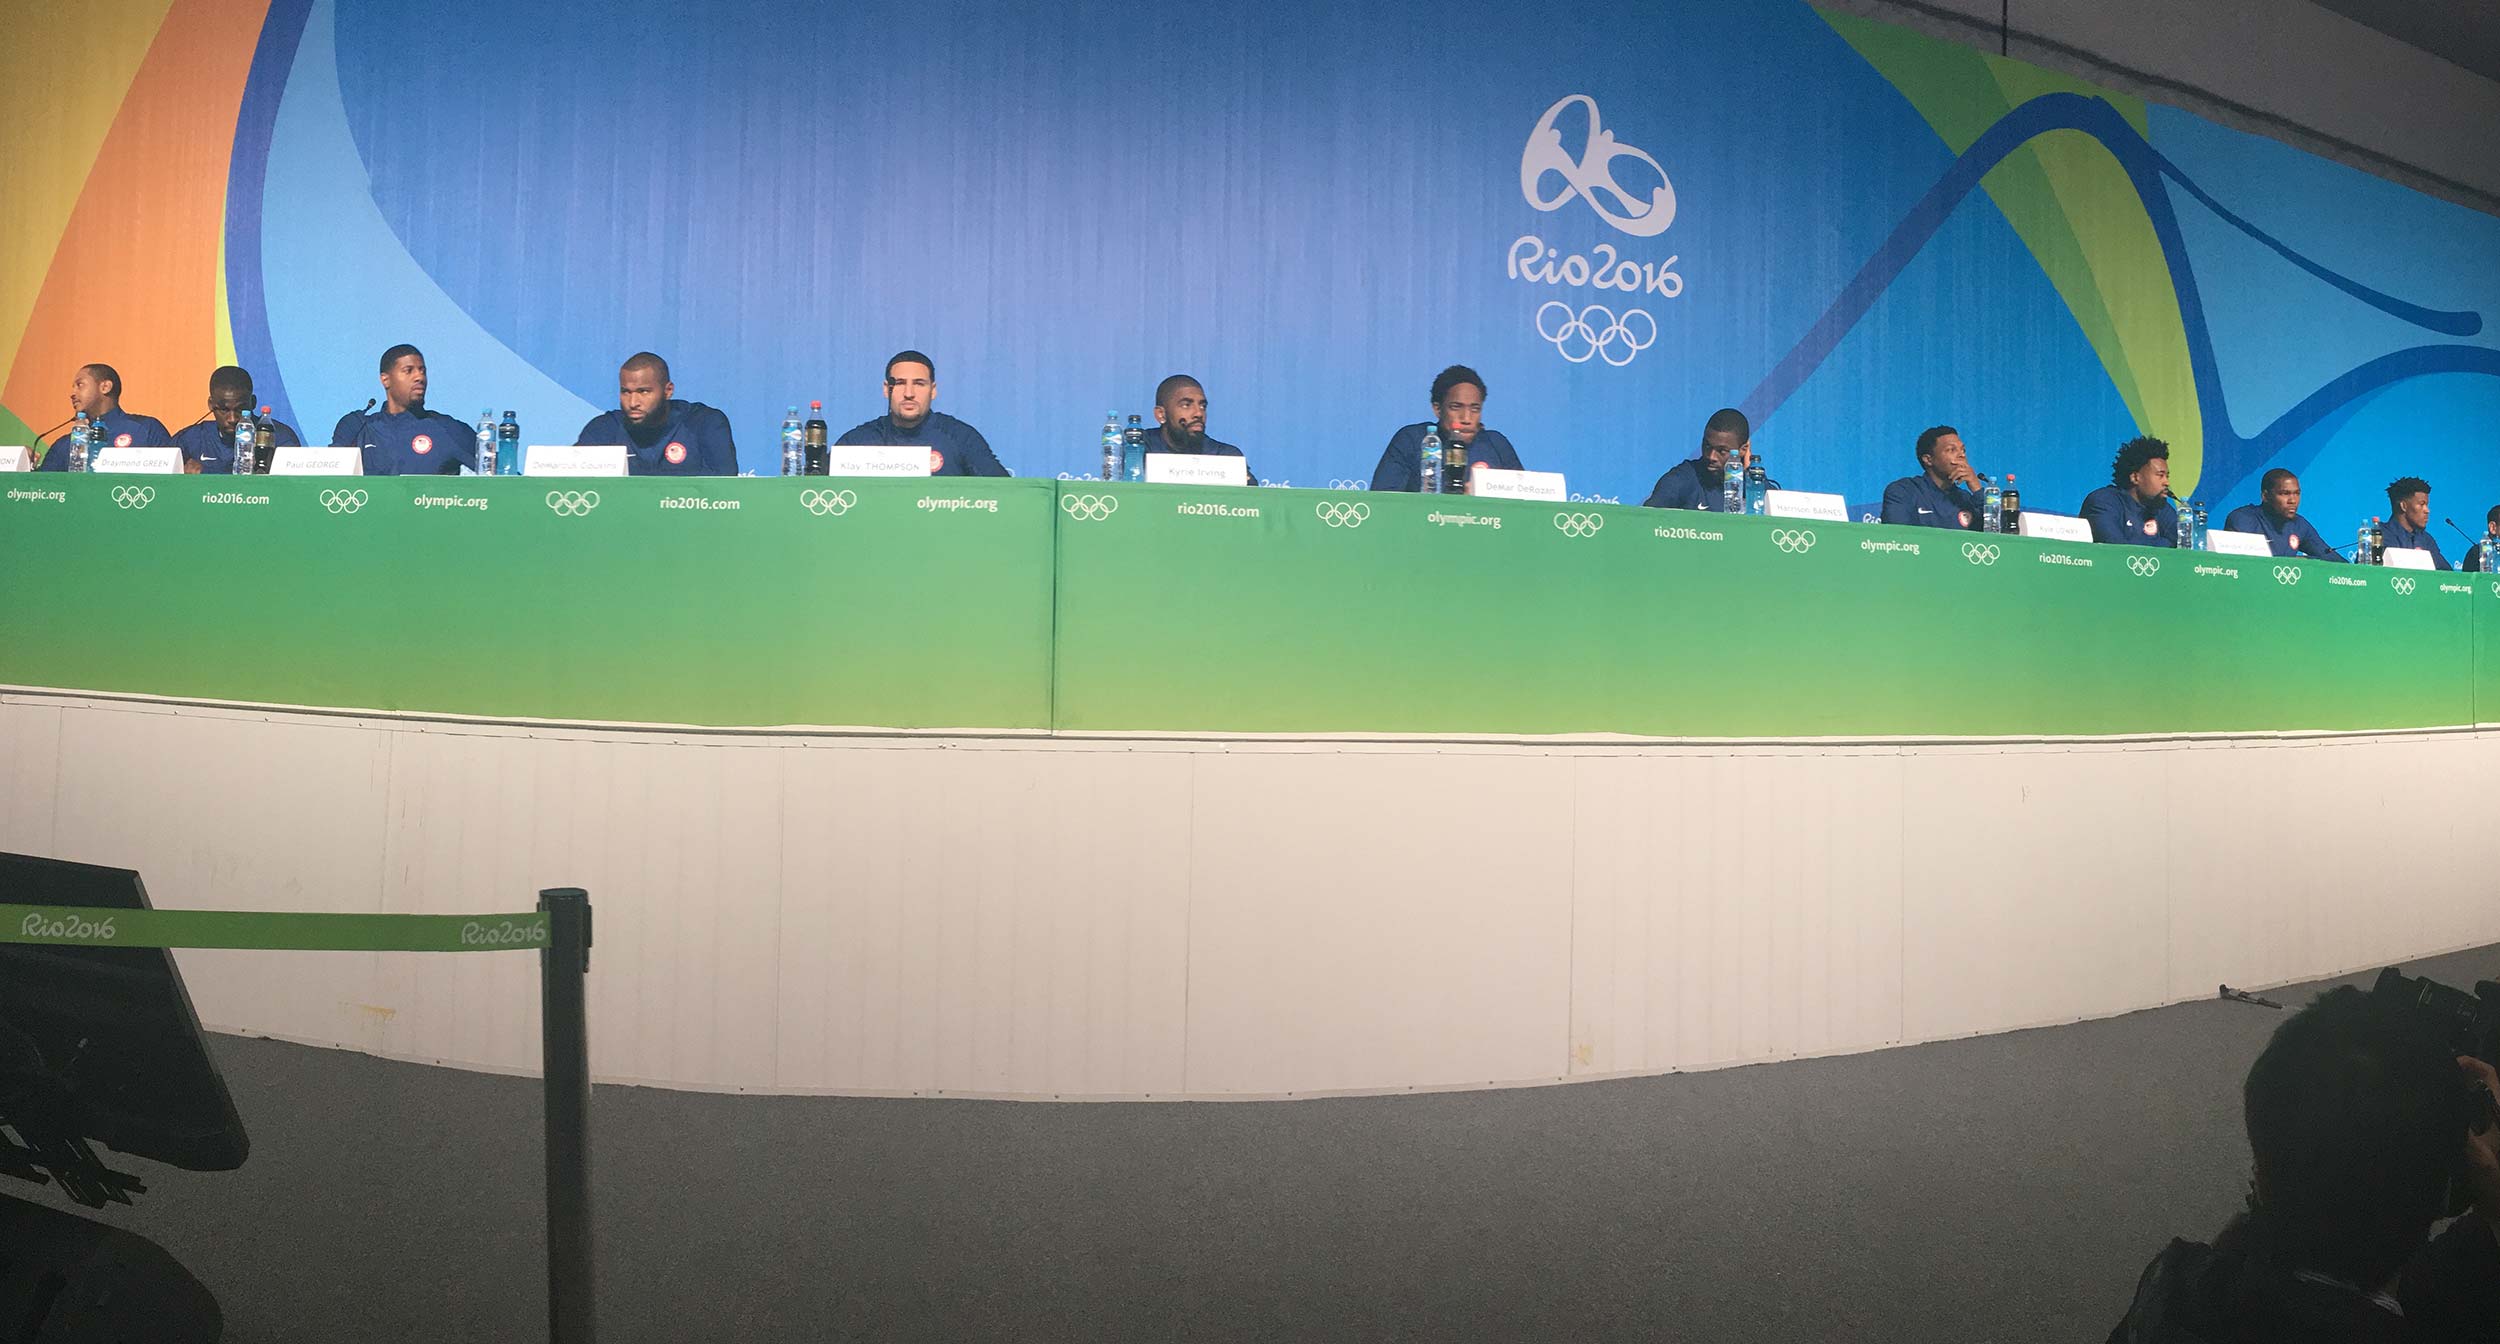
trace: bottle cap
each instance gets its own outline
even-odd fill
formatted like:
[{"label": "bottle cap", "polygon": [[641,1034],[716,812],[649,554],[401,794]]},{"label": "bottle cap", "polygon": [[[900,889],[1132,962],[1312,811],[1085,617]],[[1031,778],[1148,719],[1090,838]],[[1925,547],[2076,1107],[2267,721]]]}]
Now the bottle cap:
[{"label": "bottle cap", "polygon": [[816,410],[821,409],[821,401],[811,401],[809,404],[811,410]]}]

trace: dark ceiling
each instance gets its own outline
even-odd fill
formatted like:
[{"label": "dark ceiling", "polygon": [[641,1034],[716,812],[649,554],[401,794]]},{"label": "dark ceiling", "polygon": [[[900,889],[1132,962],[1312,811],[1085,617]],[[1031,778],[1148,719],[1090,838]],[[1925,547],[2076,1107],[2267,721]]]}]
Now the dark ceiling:
[{"label": "dark ceiling", "polygon": [[2321,6],[2420,49],[2436,55],[2484,77],[2500,82],[2500,0],[2316,0]]}]

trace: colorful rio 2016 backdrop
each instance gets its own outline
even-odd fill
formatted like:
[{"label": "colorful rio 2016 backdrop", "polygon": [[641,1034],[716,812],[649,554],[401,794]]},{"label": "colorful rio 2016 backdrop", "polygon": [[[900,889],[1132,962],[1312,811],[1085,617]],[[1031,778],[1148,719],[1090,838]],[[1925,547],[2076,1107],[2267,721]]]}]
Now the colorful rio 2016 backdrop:
[{"label": "colorful rio 2016 backdrop", "polygon": [[[2500,222],[2276,145],[2025,66],[1799,4],[1599,3],[1559,15],[1496,3],[998,6],[923,0],[566,6],[444,0],[423,12],[326,0],[145,0],[101,27],[76,6],[21,6],[0,71],[29,89],[0,133],[11,220],[0,242],[0,443],[60,419],[77,363],[117,364],[134,408],[179,426],[201,413],[209,368],[241,361],[282,416],[317,434],[374,393],[379,350],[406,339],[427,350],[438,410],[517,409],[529,441],[565,441],[612,397],[621,356],[648,347],[672,359],[680,393],[729,411],[747,470],[771,471],[780,408],[821,397],[836,428],[876,413],[883,356],[908,345],[936,355],[940,406],[980,426],[1019,475],[1087,472],[1103,411],[1145,413],[1158,377],[1188,370],[1208,386],[1215,435],[1242,444],[1268,479],[1310,486],[1364,478],[1395,426],[1422,417],[1433,372],[1465,361],[1490,383],[1489,421],[1584,496],[1637,501],[1721,403],[1746,408],[1777,476],[1866,505],[1930,422],[1959,425],[1981,469],[2018,472],[2031,508],[2071,509],[2135,432],[2170,440],[2175,481],[2219,507],[2247,501],[2268,464],[2302,470],[2309,513],[2342,532],[2400,472],[2430,477],[2436,510],[2467,520],[2499,498]],[[51,52],[77,48],[81,77],[50,78]]]}]

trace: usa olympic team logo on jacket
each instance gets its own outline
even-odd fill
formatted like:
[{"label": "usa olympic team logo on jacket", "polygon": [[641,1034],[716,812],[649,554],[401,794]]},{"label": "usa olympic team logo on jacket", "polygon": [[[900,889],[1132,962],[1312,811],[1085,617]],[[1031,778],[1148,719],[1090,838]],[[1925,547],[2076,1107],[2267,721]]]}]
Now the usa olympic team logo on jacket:
[{"label": "usa olympic team logo on jacket", "polygon": [[411,450],[418,455],[429,454],[435,444],[430,435],[420,433],[411,439]]},{"label": "usa olympic team logo on jacket", "polygon": [[672,440],[666,446],[662,454],[669,465],[682,465],[687,458],[688,450],[683,442]]}]

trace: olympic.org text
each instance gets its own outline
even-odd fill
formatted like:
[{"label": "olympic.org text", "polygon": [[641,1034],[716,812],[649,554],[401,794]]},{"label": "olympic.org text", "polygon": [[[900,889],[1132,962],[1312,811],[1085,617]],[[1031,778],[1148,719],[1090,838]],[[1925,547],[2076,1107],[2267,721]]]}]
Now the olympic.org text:
[{"label": "olympic.org text", "polygon": [[413,498],[414,505],[419,508],[467,508],[483,511],[489,507],[490,500],[482,496],[442,496],[420,495]]},{"label": "olympic.org text", "polygon": [[1906,553],[1913,556],[1921,555],[1920,544],[1915,542],[1889,541],[1870,540],[1861,541],[1861,549],[1868,553]]},{"label": "olympic.org text", "polygon": [[2438,590],[2444,593],[2472,593],[2472,585],[2463,585],[2442,583]]},{"label": "olympic.org text", "polygon": [[1235,518],[1259,518],[1262,512],[1256,507],[1241,507],[1211,503],[1184,503],[1175,506],[1177,514],[1188,516],[1205,516]]},{"label": "olympic.org text", "polygon": [[946,511],[975,510],[996,514],[999,508],[999,502],[996,498],[980,499],[964,497],[944,498],[924,497],[917,501],[917,507],[924,511]]},{"label": "olympic.org text", "polygon": [[2080,567],[2094,567],[2094,560],[2062,553],[2044,552],[2037,556],[2039,563]]},{"label": "olympic.org text", "polygon": [[2224,577],[2235,579],[2239,578],[2239,571],[2234,568],[2212,565],[2199,565],[2194,567],[2193,571],[2196,575],[2205,576]]},{"label": "olympic.org text", "polygon": [[1484,525],[1499,531],[1503,520],[1498,516],[1467,514],[1447,514],[1436,511],[1428,515],[1428,522],[1437,525],[1452,525],[1467,526]]},{"label": "olympic.org text", "polygon": [[717,499],[700,496],[669,496],[659,499],[659,507],[665,510],[734,511],[741,507],[742,501],[735,499]]},{"label": "olympic.org text", "polygon": [[65,499],[65,491],[12,488],[7,493],[7,498],[12,501],[64,503]]},{"label": "olympic.org text", "polygon": [[265,495],[249,495],[238,492],[205,492],[201,497],[202,504],[241,505],[266,505],[270,503],[270,497]]},{"label": "olympic.org text", "polygon": [[1661,539],[1681,540],[1724,541],[1726,535],[1722,532],[1698,529],[1687,526],[1661,526],[1653,529],[1653,535]]}]

